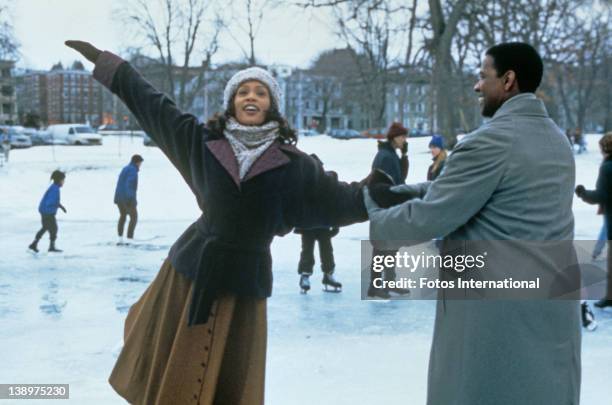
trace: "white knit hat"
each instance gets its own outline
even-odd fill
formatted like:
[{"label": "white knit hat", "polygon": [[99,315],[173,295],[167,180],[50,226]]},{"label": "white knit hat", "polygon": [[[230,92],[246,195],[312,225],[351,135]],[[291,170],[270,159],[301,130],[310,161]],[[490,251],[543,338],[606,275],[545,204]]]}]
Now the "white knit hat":
[{"label": "white knit hat", "polygon": [[239,71],[231,77],[231,78],[227,83],[224,92],[223,106],[227,109],[234,94],[241,83],[251,80],[256,80],[265,84],[268,88],[270,90],[271,96],[277,108],[281,107],[282,92],[278,83],[274,78],[267,70],[257,67],[251,67],[240,71]]}]

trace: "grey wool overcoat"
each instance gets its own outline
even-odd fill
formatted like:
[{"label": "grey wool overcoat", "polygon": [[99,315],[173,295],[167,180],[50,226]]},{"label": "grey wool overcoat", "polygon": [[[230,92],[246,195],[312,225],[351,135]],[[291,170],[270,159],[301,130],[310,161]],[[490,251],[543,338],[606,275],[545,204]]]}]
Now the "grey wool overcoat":
[{"label": "grey wool overcoat", "polygon": [[[574,221],[571,209],[575,179],[575,168],[573,155],[566,137],[549,117],[543,103],[533,93],[522,93],[507,100],[487,123],[460,140],[446,162],[443,172],[435,181],[408,186],[415,194],[415,198],[400,205],[387,209],[378,208],[366,193],[365,197],[370,219],[370,236],[372,240],[428,240],[443,235],[450,240],[520,240],[553,241],[573,239]],[[428,405],[578,405],[580,393],[581,337],[578,302],[574,300],[536,301],[516,300],[480,301],[438,300],[428,376]]]}]

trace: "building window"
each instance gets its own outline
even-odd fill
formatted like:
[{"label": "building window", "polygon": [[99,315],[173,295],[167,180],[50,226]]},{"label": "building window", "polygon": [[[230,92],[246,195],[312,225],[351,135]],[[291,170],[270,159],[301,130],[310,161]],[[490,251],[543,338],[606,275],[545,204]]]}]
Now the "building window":
[{"label": "building window", "polygon": [[2,91],[2,95],[9,97],[13,95],[14,94],[14,90],[12,86],[2,86],[1,93]]},{"label": "building window", "polygon": [[12,114],[13,112],[12,104],[6,103],[2,105],[3,113],[6,114]]},{"label": "building window", "polygon": [[11,73],[9,68],[4,68],[3,70],[2,68],[2,73],[1,73],[3,78],[7,78],[11,77]]}]

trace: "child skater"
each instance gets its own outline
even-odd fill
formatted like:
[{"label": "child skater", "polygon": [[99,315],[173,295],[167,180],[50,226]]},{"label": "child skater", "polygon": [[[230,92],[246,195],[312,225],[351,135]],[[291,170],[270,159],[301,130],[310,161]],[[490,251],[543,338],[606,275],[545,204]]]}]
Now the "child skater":
[{"label": "child skater", "polygon": [[60,203],[60,189],[64,184],[66,174],[56,169],[51,176],[52,183],[45,193],[39,205],[39,212],[41,215],[42,228],[36,233],[34,241],[29,245],[29,249],[38,253],[38,243],[46,231],[49,231],[50,239],[50,243],[48,251],[58,253],[63,251],[56,248],[55,243],[57,236],[58,228],[56,219],[56,215],[58,208],[62,209],[66,214],[66,208]]}]

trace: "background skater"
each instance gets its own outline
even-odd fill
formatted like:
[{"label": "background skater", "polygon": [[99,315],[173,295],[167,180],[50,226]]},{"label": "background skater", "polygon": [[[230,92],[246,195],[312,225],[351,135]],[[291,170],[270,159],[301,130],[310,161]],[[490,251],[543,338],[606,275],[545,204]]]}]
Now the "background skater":
[{"label": "background skater", "polygon": [[62,250],[56,248],[55,243],[57,236],[58,228],[56,218],[57,209],[61,208],[66,214],[67,210],[60,202],[60,189],[63,185],[65,180],[65,173],[55,169],[51,176],[52,183],[43,196],[39,205],[39,212],[41,216],[42,228],[36,233],[34,241],[29,245],[29,249],[35,252],[39,252],[37,245],[45,232],[49,232],[50,242],[48,252],[62,252]]},{"label": "background skater", "polygon": [[137,201],[136,197],[138,184],[138,173],[141,165],[144,160],[139,154],[133,155],[129,164],[122,169],[117,182],[114,199],[114,202],[118,207],[120,214],[117,226],[118,236],[118,244],[122,244],[124,228],[127,216],[129,216],[130,220],[128,225],[127,236],[128,240],[133,240],[135,228],[138,220],[137,205]]},{"label": "background skater", "polygon": [[[399,185],[404,184],[408,173],[409,165],[407,154],[408,146],[407,141],[408,129],[399,123],[393,122],[387,132],[387,141],[378,143],[378,151],[372,164],[372,171],[380,171],[386,174],[392,180],[394,185]],[[375,279],[381,276],[373,270],[373,264],[371,264],[370,273],[370,286],[367,293],[367,297],[387,299],[391,297],[390,292],[393,292],[402,295],[408,294],[410,290],[397,287],[391,288],[375,288],[373,285]],[[396,273],[395,266],[390,267],[386,266],[382,273],[384,280],[388,281],[392,281],[396,279]],[[372,256],[385,255],[395,255],[396,251],[381,251],[375,248]],[[400,151],[401,157],[397,154],[396,150]]]},{"label": "background skater", "polygon": [[[328,286],[332,288],[331,292],[341,292],[342,284],[335,279],[333,275],[335,267],[332,244],[331,239],[338,234],[340,228],[336,227],[324,226],[305,229],[303,228],[297,228],[293,231],[301,236],[302,249],[300,255],[300,260],[298,266],[298,273],[300,276],[299,285],[303,294],[310,290],[310,282],[309,277],[313,274],[313,270],[315,262],[314,255],[314,245],[318,242],[319,249],[319,253],[323,275],[322,282],[326,291],[329,291]],[[323,166],[323,163],[316,154],[309,155]]]}]

